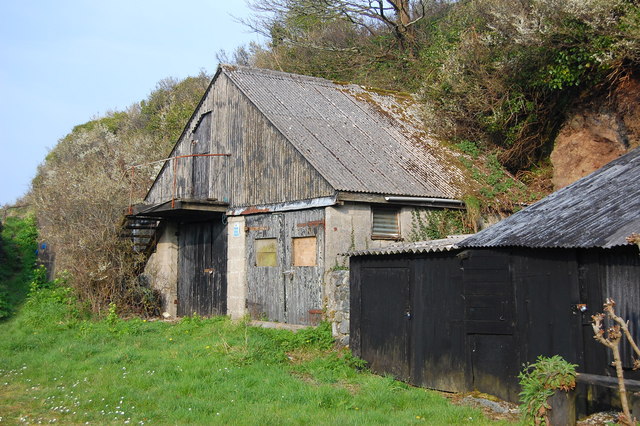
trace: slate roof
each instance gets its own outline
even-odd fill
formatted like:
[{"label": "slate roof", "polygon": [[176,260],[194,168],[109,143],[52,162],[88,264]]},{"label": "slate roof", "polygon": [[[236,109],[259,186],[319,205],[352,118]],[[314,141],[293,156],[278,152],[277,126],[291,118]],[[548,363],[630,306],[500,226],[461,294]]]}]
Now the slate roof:
[{"label": "slate roof", "polygon": [[457,244],[461,241],[468,237],[468,235],[455,235],[442,239],[432,240],[408,243],[404,243],[394,244],[384,247],[364,250],[360,250],[347,253],[349,256],[382,255],[408,253],[416,254],[420,253],[441,252],[454,250],[458,248]]},{"label": "slate roof", "polygon": [[451,163],[454,154],[424,133],[415,102],[411,96],[378,92],[355,85],[335,83],[324,79],[253,68],[224,65],[220,69],[276,127],[329,183],[338,191],[449,198],[457,198],[460,194],[456,183],[464,175]]},{"label": "slate roof", "polygon": [[606,248],[629,244],[625,238],[633,233],[640,233],[640,147],[611,162],[595,172],[556,192],[534,204],[494,225],[460,242],[460,247],[497,247],[502,246],[584,248],[597,247]]}]

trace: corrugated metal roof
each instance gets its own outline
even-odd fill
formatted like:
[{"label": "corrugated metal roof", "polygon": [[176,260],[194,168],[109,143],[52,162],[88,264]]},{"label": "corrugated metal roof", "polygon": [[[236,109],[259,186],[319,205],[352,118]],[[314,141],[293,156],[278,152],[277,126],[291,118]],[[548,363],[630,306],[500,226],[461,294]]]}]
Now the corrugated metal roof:
[{"label": "corrugated metal roof", "polygon": [[626,237],[633,233],[640,233],[640,147],[611,162],[595,172],[558,191],[517,213],[461,242],[460,247],[493,247],[502,246],[582,248],[597,247],[607,248],[627,244]]},{"label": "corrugated metal roof", "polygon": [[452,164],[453,153],[428,136],[422,129],[416,104],[412,97],[377,92],[355,85],[338,84],[324,79],[253,68],[230,66],[222,66],[222,70],[333,187],[339,191],[450,198],[457,198],[460,194],[456,182],[462,179],[462,172]]},{"label": "corrugated metal roof", "polygon": [[443,239],[406,243],[393,244],[391,245],[379,248],[355,251],[347,253],[350,256],[379,255],[410,253],[416,254],[423,253],[451,251],[458,248],[458,243],[468,237],[468,235],[455,235]]}]

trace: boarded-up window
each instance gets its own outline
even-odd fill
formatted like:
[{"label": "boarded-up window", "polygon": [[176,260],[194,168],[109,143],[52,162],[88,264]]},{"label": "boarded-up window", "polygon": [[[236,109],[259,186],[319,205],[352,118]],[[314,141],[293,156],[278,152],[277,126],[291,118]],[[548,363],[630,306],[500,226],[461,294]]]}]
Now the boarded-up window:
[{"label": "boarded-up window", "polygon": [[400,230],[398,217],[399,215],[399,208],[379,207],[372,207],[372,238],[383,239],[400,239]]},{"label": "boarded-up window", "polygon": [[255,265],[260,266],[273,267],[278,266],[277,253],[277,239],[273,238],[269,238],[265,239],[255,239],[255,250],[256,254]]},{"label": "boarded-up window", "polygon": [[293,238],[293,266],[317,266],[317,247],[315,235],[310,237],[305,237]]}]

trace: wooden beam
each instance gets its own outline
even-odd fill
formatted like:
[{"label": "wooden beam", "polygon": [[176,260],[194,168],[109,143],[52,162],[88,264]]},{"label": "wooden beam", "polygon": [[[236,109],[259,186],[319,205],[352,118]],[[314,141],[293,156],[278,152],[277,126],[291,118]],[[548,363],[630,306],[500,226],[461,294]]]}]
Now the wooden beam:
[{"label": "wooden beam", "polygon": [[[589,385],[593,385],[605,387],[610,388],[618,388],[618,381],[617,377],[612,377],[608,376],[580,373],[576,374],[576,382]],[[627,391],[636,392],[640,391],[640,381],[636,380],[625,379],[625,384]]]}]

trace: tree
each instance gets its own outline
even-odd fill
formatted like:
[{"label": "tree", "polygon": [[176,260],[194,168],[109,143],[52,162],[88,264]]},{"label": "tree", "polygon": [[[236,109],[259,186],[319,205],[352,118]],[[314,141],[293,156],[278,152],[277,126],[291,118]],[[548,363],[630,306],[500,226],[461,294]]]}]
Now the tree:
[{"label": "tree", "polygon": [[[255,31],[271,39],[273,44],[286,43],[298,44],[311,42],[306,36],[315,25],[330,25],[340,21],[362,30],[374,37],[390,31],[394,36],[401,50],[409,50],[412,46],[415,25],[427,15],[427,0],[380,0],[376,1],[356,0],[249,0],[248,5],[257,15],[251,20],[240,20]],[[332,48],[329,46],[315,45],[319,48]]]},{"label": "tree", "polygon": [[[626,425],[634,425],[635,421],[632,417],[629,408],[623,373],[623,366],[619,347],[623,336],[627,339],[636,356],[640,357],[640,349],[636,344],[628,328],[628,322],[615,314],[615,300],[607,298],[603,306],[604,313],[596,314],[592,316],[592,326],[595,340],[612,350],[614,360],[613,364],[616,369],[621,404],[623,411],[619,418],[619,422]],[[604,322],[605,318],[609,318],[615,324],[605,330]],[[633,369],[636,370],[640,368],[640,360],[634,358]]]}]

